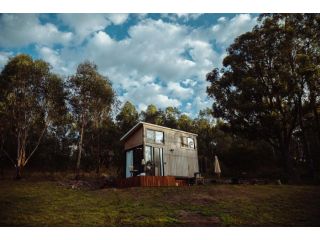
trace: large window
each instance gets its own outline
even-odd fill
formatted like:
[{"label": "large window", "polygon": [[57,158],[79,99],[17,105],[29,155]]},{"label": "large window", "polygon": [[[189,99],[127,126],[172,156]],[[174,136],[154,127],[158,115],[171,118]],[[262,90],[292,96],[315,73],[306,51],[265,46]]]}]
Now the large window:
[{"label": "large window", "polygon": [[146,134],[148,142],[151,142],[163,144],[164,142],[164,132],[158,131],[147,129],[147,133]]}]

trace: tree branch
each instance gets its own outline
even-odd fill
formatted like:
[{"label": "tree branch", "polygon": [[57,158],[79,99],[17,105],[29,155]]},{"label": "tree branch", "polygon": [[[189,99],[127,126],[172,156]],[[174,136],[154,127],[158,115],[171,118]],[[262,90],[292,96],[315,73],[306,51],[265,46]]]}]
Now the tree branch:
[{"label": "tree branch", "polygon": [[47,124],[46,124],[42,131],[37,143],[37,144],[34,149],[28,157],[25,162],[24,165],[24,167],[35,152],[40,144],[43,136],[45,132],[45,131],[47,128]]}]

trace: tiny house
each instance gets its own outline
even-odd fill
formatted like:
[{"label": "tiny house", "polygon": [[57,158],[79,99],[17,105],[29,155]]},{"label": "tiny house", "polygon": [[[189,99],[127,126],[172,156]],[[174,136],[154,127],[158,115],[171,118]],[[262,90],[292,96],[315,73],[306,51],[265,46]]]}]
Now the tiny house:
[{"label": "tiny house", "polygon": [[192,178],[196,172],[199,172],[197,149],[197,134],[143,122],[139,122],[120,139],[124,144],[125,155],[124,170],[125,177],[127,178],[135,176],[170,176],[178,178]]}]

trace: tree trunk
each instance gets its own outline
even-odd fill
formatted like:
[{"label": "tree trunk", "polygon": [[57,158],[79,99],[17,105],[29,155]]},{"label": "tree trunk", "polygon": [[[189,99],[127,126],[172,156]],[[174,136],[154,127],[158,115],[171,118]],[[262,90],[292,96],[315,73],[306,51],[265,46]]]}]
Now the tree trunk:
[{"label": "tree trunk", "polygon": [[22,177],[22,172],[23,168],[25,165],[26,156],[25,153],[25,145],[21,144],[20,144],[19,153],[17,158],[16,171],[16,179],[21,179]]},{"label": "tree trunk", "polygon": [[281,143],[281,152],[282,162],[284,173],[284,181],[288,182],[288,181],[292,180],[296,181],[298,180],[298,176],[296,175],[294,171],[292,157],[290,152],[291,148],[290,140],[288,139],[287,139]]},{"label": "tree trunk", "polygon": [[80,166],[81,158],[82,150],[83,140],[84,126],[84,122],[82,122],[80,137],[79,148],[77,160],[76,167],[75,179],[78,180],[80,175]]},{"label": "tree trunk", "polygon": [[22,178],[22,174],[23,166],[21,165],[18,166],[17,164],[16,169],[16,177],[14,177],[18,180],[20,180]]},{"label": "tree trunk", "polygon": [[310,92],[309,99],[312,112],[313,112],[315,125],[316,130],[319,141],[320,141],[320,121],[318,112],[317,107],[317,98],[316,100],[317,93],[315,91],[316,87],[310,83],[313,81],[309,81],[308,84],[309,90]]},{"label": "tree trunk", "polygon": [[26,143],[25,134],[19,132],[18,137],[17,156],[16,167],[16,174],[15,178],[17,179],[21,179],[22,177],[22,172],[24,165],[25,167],[26,157]]},{"label": "tree trunk", "polygon": [[102,166],[102,157],[103,157],[101,153],[101,144],[100,146],[101,140],[101,131],[99,130],[99,126],[100,125],[96,124],[96,134],[95,134],[97,137],[97,163],[96,174],[98,175],[100,174],[100,170]]},{"label": "tree trunk", "polygon": [[317,134],[319,142],[320,142],[320,125],[319,121],[320,123],[319,115],[318,113],[316,104],[315,103],[312,107],[313,109],[314,119],[317,131]]},{"label": "tree trunk", "polygon": [[313,179],[315,175],[314,174],[314,162],[312,157],[310,153],[311,152],[310,149],[309,142],[306,136],[306,130],[303,119],[302,104],[301,99],[300,97],[299,108],[298,116],[299,118],[299,124],[301,129],[301,133],[302,139],[303,149],[304,155],[309,166],[309,173],[311,178]]}]

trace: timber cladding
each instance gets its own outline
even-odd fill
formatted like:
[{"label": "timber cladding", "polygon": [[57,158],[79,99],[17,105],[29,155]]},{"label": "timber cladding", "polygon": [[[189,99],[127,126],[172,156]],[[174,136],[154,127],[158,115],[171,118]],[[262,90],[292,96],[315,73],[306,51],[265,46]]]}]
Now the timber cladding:
[{"label": "timber cladding", "polygon": [[[148,138],[144,137],[144,142],[145,146],[150,146],[158,148],[163,148],[164,170],[166,176],[170,176],[193,177],[194,173],[199,171],[197,149],[197,144],[196,135],[194,134],[176,130],[158,127],[146,124],[143,128],[144,128],[144,136],[146,136],[146,132],[148,129],[156,131],[160,131],[164,132],[164,142],[163,144],[151,142]],[[195,148],[190,148],[182,146],[183,137],[189,137],[194,138]]]},{"label": "timber cladding", "polygon": [[164,186],[182,186],[187,185],[185,182],[181,181],[175,179],[175,177],[169,176],[165,177],[157,176],[140,176],[138,177],[133,177],[126,179],[117,179],[116,183],[117,187],[139,187],[137,186],[145,187]]},{"label": "timber cladding", "polygon": [[124,145],[125,145],[125,150],[130,149],[137,146],[142,145],[143,141],[143,128],[140,128],[135,131],[137,132],[135,132],[128,138],[127,139]]}]

